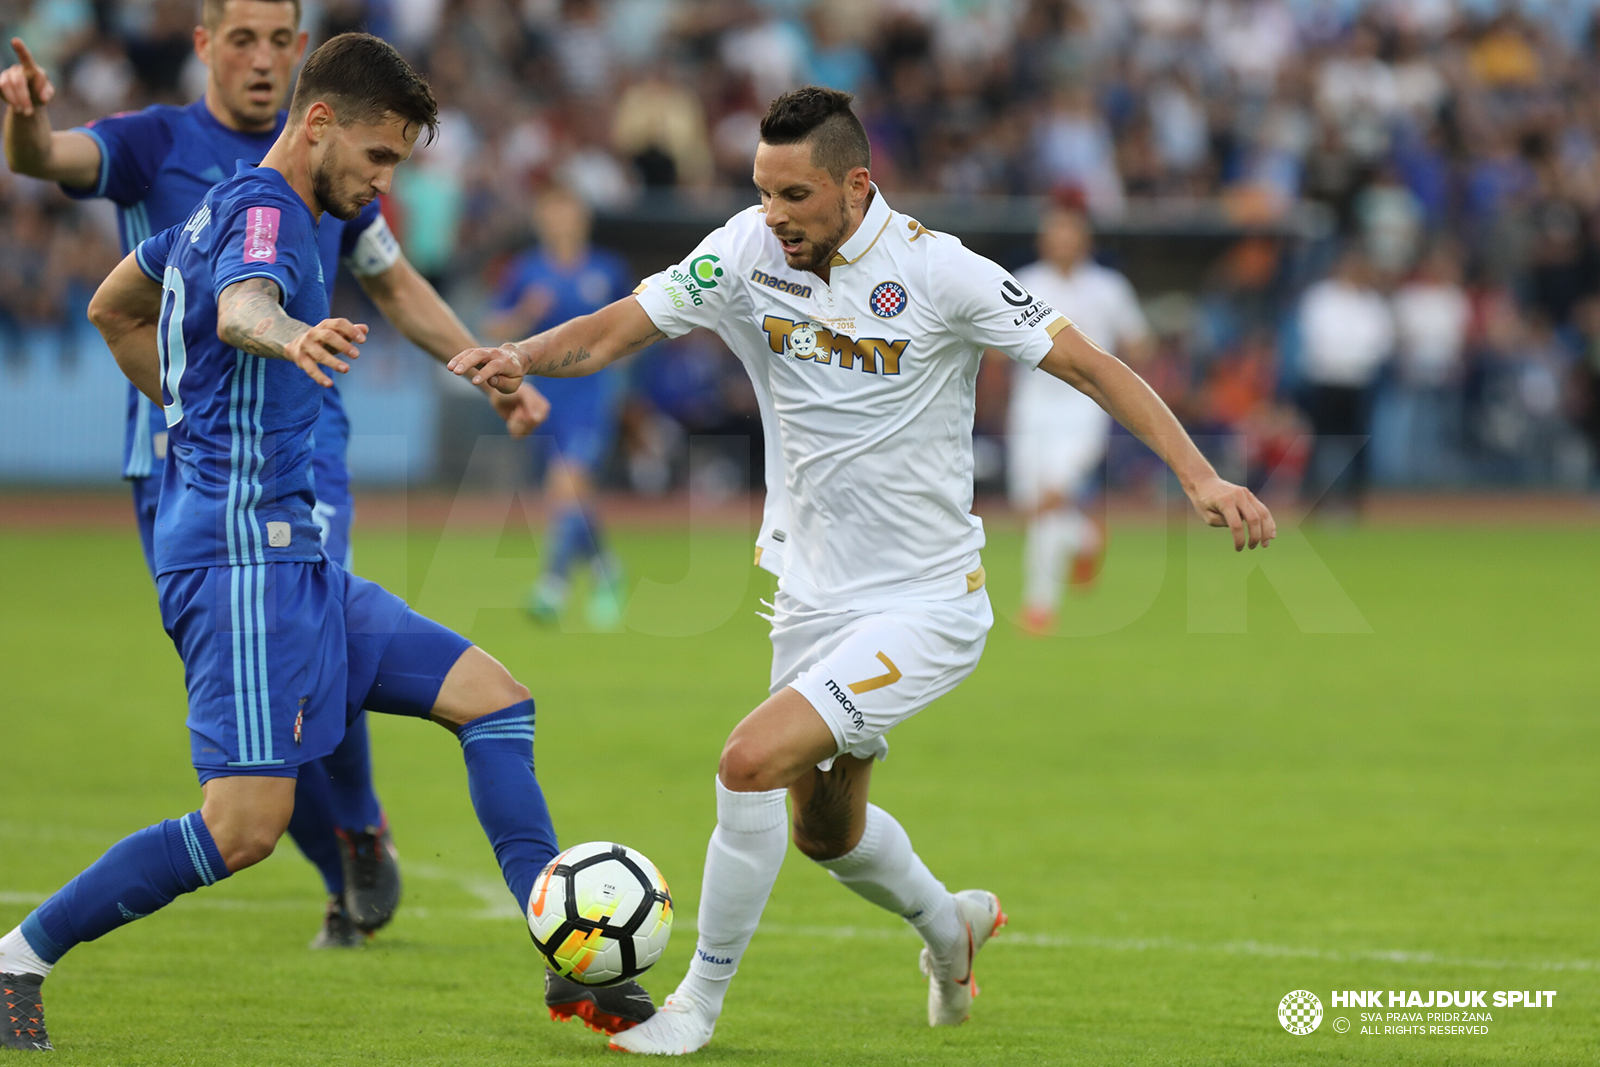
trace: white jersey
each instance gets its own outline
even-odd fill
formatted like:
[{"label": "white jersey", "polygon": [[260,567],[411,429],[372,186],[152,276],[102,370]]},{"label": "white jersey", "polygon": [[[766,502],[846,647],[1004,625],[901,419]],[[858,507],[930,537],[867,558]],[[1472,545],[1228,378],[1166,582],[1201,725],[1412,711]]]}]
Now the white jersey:
[{"label": "white jersey", "polygon": [[756,389],[769,449],[767,504],[757,544],[761,565],[779,574],[781,592],[822,611],[860,609],[912,599],[955,599],[982,585],[983,524],[972,514],[972,439],[976,370],[984,348],[997,348],[1031,368],[1041,361],[1067,320],[994,263],[891,209],[875,187],[863,223],[833,258],[829,281],[789,268],[758,207],[749,208],[707,237],[684,262],[644,280],[636,296],[655,326],[672,338],[702,326],[717,333],[745,365]]},{"label": "white jersey", "polygon": [[[1114,355],[1120,344],[1147,336],[1148,327],[1131,284],[1122,274],[1087,260],[1065,275],[1048,263],[1037,262],[1017,271],[1018,281],[1067,316],[1081,333]],[[1010,433],[1029,436],[1106,434],[1112,420],[1092,399],[1048,372],[1019,370],[1013,377],[1009,414]]]}]

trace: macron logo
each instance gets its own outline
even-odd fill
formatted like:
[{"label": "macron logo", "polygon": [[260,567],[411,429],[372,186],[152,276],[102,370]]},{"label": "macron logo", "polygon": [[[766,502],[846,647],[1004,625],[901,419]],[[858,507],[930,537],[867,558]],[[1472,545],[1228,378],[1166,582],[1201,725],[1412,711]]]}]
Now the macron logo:
[{"label": "macron logo", "polygon": [[244,263],[276,263],[276,243],[281,212],[278,208],[260,206],[246,209]]}]

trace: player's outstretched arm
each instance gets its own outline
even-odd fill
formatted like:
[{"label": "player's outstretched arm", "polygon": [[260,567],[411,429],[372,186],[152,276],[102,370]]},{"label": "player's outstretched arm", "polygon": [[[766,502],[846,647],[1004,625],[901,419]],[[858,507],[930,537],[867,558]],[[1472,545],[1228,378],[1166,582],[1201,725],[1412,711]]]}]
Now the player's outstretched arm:
[{"label": "player's outstretched arm", "polygon": [[162,406],[157,332],[163,287],[140,270],[135,254],[128,254],[97,288],[88,308],[88,318],[101,334],[125,376],[146,396],[158,406]]},{"label": "player's outstretched arm", "polygon": [[473,384],[488,384],[506,394],[514,391],[525,376],[574,377],[595,373],[617,360],[666,337],[654,324],[634,296],[626,297],[588,315],[580,316],[526,340],[504,344],[496,348],[473,348],[457,354],[446,366],[458,376],[470,375]]},{"label": "player's outstretched arm", "polygon": [[1222,480],[1194,444],[1173,413],[1144,380],[1069,324],[1055,335],[1054,344],[1039,367],[1085,393],[1156,452],[1174,471],[1195,509],[1210,526],[1231,528],[1236,550],[1267,545],[1277,532],[1271,512],[1246,488]]},{"label": "player's outstretched arm", "polygon": [[80,132],[53,132],[46,108],[57,91],[20,38],[12,38],[11,45],[20,61],[0,72],[0,97],[6,104],[3,139],[8,166],[14,172],[79,188],[93,188],[98,181],[101,162],[99,146],[94,139]]},{"label": "player's outstretched arm", "polygon": [[217,336],[226,344],[263,357],[283,359],[294,363],[321,386],[331,387],[332,381],[321,368],[326,367],[344,374],[350,367],[339,356],[353,359],[359,356],[357,345],[365,341],[368,328],[363,324],[353,324],[343,318],[326,319],[314,326],[299,321],[288,315],[279,302],[279,287],[272,279],[251,277],[227,286],[218,297]]},{"label": "player's outstretched arm", "polygon": [[[375,274],[357,274],[357,280],[385,318],[409,340],[441,362],[446,362],[457,353],[477,347],[477,342],[439,292],[402,256],[385,270]],[[550,405],[547,399],[530,384],[526,384],[508,396],[486,385],[481,386],[513,437],[523,437],[533,432],[548,417]]]}]

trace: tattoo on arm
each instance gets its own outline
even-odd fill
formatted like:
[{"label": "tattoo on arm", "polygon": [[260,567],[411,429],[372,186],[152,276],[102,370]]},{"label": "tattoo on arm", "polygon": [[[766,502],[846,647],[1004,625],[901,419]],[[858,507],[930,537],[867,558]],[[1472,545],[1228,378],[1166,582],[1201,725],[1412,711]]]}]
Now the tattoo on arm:
[{"label": "tattoo on arm", "polygon": [[625,348],[625,352],[632,353],[666,338],[665,334],[658,329],[652,329],[649,334],[631,341]]},{"label": "tattoo on arm", "polygon": [[228,344],[253,354],[273,358],[285,358],[286,346],[310,327],[289,316],[279,302],[279,287],[267,278],[250,278],[226,287],[218,300],[219,338]]}]

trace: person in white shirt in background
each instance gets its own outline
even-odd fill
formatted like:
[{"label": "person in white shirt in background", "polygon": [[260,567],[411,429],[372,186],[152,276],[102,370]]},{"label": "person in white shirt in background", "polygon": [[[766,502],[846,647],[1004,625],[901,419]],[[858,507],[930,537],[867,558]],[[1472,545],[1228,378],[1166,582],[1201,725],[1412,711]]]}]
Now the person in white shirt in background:
[{"label": "person in white shirt in background", "polygon": [[1457,473],[1460,443],[1462,358],[1471,317],[1470,303],[1462,286],[1459,252],[1447,242],[1431,247],[1423,258],[1414,277],[1399,290],[1392,301],[1396,328],[1401,408],[1400,475],[1412,484],[1435,484],[1448,481]]},{"label": "person in white shirt in background", "polygon": [[1374,287],[1371,267],[1364,255],[1353,246],[1342,253],[1331,276],[1311,286],[1302,297],[1300,320],[1303,347],[1301,369],[1306,385],[1304,400],[1315,438],[1301,494],[1319,509],[1351,514],[1358,510],[1366,485],[1366,448],[1372,387],[1395,346],[1395,327],[1388,300]]},{"label": "person in white shirt in background", "polygon": [[[1105,457],[1112,419],[1097,403],[1056,376],[1023,366],[1013,373],[1008,418],[1008,479],[1011,501],[1025,516],[1023,611],[1019,621],[1027,631],[1043,634],[1053,630],[1066,559],[1072,557],[1071,584],[1087,589],[1098,575],[1106,546],[1104,523],[1088,516],[1086,506],[1096,487],[1096,472]],[[1068,318],[1086,336],[1136,369],[1150,353],[1150,332],[1131,283],[1121,274],[1098,264],[1090,257],[1093,235],[1081,195],[1066,189],[1054,196],[1042,215],[1038,243],[1040,260],[1016,272],[1019,283]]]}]

